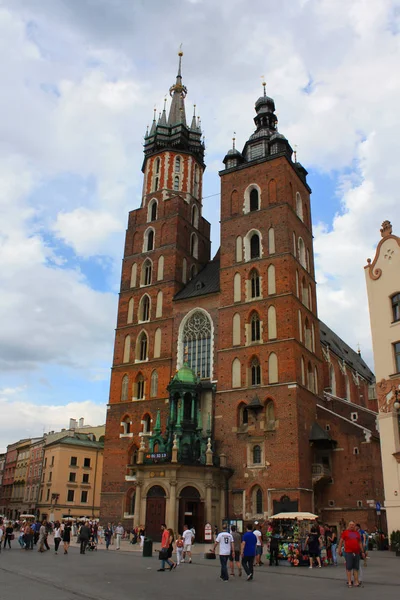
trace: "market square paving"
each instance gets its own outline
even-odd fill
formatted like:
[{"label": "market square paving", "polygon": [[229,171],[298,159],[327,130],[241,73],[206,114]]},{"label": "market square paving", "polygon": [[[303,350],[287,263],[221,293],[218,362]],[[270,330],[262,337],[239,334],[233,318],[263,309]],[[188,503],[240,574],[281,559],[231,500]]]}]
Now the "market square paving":
[{"label": "market square paving", "polygon": [[[346,595],[361,597],[365,600],[374,599],[379,595],[387,600],[398,599],[400,579],[400,559],[388,552],[372,552],[365,572],[365,586],[361,589],[346,589],[344,565],[336,567],[325,567],[321,569],[296,568],[284,566],[274,567],[263,566],[256,570],[254,579],[251,583],[237,576],[225,583],[219,580],[219,560],[204,560],[202,553],[194,554],[194,564],[184,564],[172,572],[158,573],[159,564],[156,551],[152,558],[143,558],[140,552],[133,551],[125,544],[119,553],[113,549],[107,552],[103,549],[81,556],[77,547],[70,548],[69,554],[55,556],[53,547],[46,553],[26,552],[15,547],[10,551],[2,550],[0,557],[0,600],[16,600],[26,596],[31,600],[73,600],[138,600],[161,597],[165,600],[181,598],[216,600],[226,597],[234,600],[260,594],[277,599],[303,598],[324,600]],[[196,552],[203,551],[199,545]]]}]

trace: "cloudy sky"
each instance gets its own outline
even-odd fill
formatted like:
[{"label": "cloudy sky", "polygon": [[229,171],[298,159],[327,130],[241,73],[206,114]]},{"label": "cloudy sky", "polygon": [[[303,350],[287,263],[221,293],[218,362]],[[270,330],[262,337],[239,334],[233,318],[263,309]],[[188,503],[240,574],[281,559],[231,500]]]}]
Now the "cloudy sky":
[{"label": "cloudy sky", "polygon": [[380,223],[388,217],[400,232],[399,190],[400,86],[400,0],[265,0],[135,0],[0,0],[0,450],[16,439],[67,425],[69,417],[84,417],[91,425],[105,420],[124,233],[129,210],[140,206],[142,138],[155,106],[158,110],[175,76],[179,43],[184,49],[183,76],[188,89],[187,113],[195,102],[206,134],[207,159],[204,212],[212,224],[213,252],[219,245],[219,171],[234,130],[240,147],[253,131],[254,102],[261,92],[262,75],[276,103],[280,129],[298,149],[298,158],[308,170],[311,187],[320,317],[355,348],[359,342],[364,356],[373,366],[363,267],[378,241]]}]

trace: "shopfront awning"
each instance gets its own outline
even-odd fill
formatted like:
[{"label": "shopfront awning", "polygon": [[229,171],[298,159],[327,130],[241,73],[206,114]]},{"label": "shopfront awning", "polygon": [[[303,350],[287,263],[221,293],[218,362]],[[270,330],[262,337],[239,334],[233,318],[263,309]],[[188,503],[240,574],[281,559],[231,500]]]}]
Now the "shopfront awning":
[{"label": "shopfront awning", "polygon": [[309,520],[314,520],[318,518],[318,515],[313,514],[308,512],[284,512],[276,514],[270,517],[270,519],[276,520],[281,519],[288,519]]}]

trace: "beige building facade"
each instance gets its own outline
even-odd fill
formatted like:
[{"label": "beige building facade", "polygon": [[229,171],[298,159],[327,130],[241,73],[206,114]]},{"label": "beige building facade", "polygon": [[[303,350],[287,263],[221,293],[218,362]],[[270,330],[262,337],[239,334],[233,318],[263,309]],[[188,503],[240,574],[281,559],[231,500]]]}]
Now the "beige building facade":
[{"label": "beige building facade", "polygon": [[373,261],[369,259],[365,270],[369,307],[375,368],[377,396],[379,411],[378,420],[379,424],[385,493],[385,504],[389,534],[393,531],[400,529],[400,436],[399,432],[400,404],[400,238],[393,234],[391,223],[384,220],[381,231],[382,238],[377,247]]},{"label": "beige building facade", "polygon": [[39,496],[38,511],[41,519],[45,518],[51,521],[55,521],[70,517],[79,519],[83,517],[94,518],[99,518],[101,481],[103,464],[103,443],[92,440],[90,435],[76,433],[72,436],[66,431],[65,436],[46,444],[44,448],[44,455],[41,486]]}]

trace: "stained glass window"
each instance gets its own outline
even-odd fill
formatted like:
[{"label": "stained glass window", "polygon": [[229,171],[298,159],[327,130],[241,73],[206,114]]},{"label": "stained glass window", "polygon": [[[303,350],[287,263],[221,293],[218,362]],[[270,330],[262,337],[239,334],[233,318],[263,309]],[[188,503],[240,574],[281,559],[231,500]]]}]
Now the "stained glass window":
[{"label": "stained glass window", "polygon": [[211,323],[206,314],[200,311],[196,311],[188,320],[184,326],[182,340],[184,352],[187,356],[188,364],[193,371],[202,378],[210,378],[211,374]]}]

